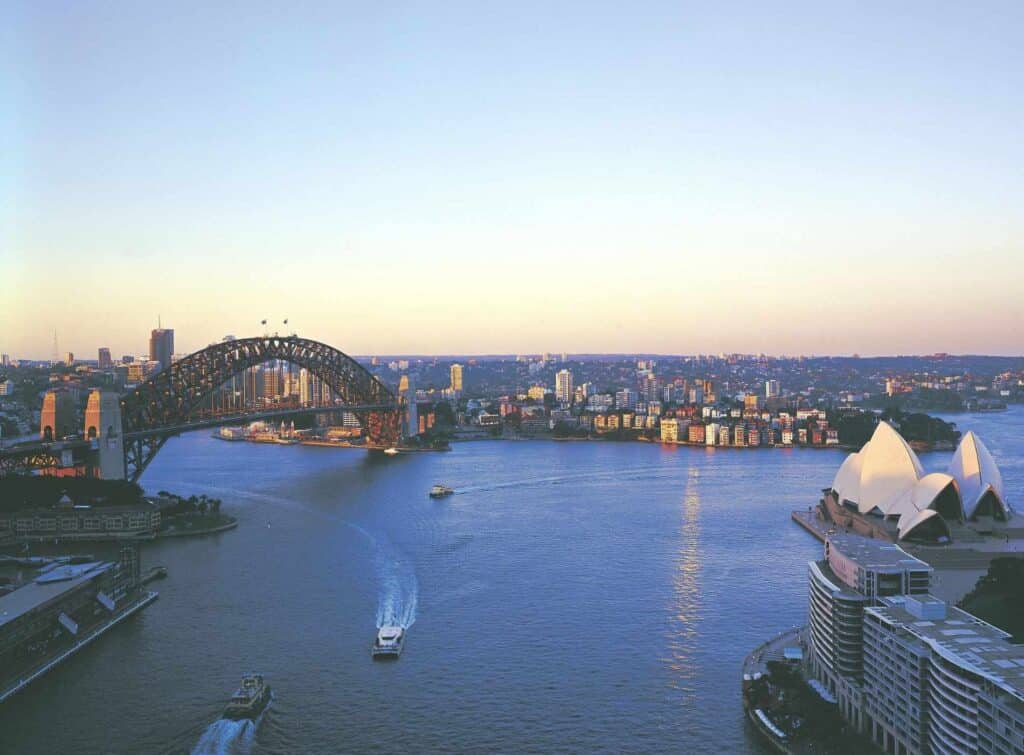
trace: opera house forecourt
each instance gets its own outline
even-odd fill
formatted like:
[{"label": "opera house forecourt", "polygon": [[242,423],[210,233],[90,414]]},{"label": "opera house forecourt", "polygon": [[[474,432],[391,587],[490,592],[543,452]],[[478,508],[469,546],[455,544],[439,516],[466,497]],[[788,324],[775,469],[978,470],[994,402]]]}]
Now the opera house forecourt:
[{"label": "opera house forecourt", "polygon": [[999,535],[1024,525],[1005,500],[1001,475],[989,451],[972,431],[964,435],[946,471],[926,474],[915,452],[891,425],[883,421],[879,423],[869,442],[859,451],[850,455],[841,466],[830,488],[824,490],[819,514],[837,527],[882,540],[927,544],[947,544],[957,540],[975,541],[988,535]]}]

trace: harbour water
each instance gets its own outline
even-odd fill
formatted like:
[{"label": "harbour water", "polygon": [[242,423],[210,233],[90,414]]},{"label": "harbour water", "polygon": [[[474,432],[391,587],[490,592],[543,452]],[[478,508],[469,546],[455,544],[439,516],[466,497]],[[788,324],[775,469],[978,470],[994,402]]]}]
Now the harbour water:
[{"label": "harbour water", "polygon": [[[813,505],[844,457],[840,451],[692,449],[633,443],[480,442],[456,445],[451,453],[370,457],[361,451],[221,442],[199,432],[169,441],[142,480],[148,490],[214,494],[241,521],[238,529],[215,536],[158,542],[144,548],[144,564],[165,563],[170,577],[156,585],[161,599],[0,708],[0,752],[392,752],[455,751],[760,752],[762,747],[742,715],[738,681],[740,662],[752,646],[805,619],[805,563],[819,553],[820,544],[790,521],[790,510]],[[1024,507],[1024,410],[1013,408],[1005,414],[952,416],[962,429],[977,429],[1001,465],[1010,502]],[[265,673],[275,699],[258,725],[217,721],[226,699],[247,670]],[[372,663],[369,650],[378,624],[387,621],[410,626],[404,655],[396,663]],[[436,501],[426,494],[434,482],[450,484],[458,493]],[[941,468],[950,454],[925,454],[926,467]]]}]

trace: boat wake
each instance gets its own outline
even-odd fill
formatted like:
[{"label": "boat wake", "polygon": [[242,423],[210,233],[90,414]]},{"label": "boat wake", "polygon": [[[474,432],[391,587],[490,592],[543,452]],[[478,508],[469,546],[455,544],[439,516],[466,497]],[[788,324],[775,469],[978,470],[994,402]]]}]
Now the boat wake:
[{"label": "boat wake", "polygon": [[213,723],[204,731],[191,751],[192,755],[245,755],[251,752],[258,727],[273,703],[273,692],[271,692],[270,702],[254,721],[246,719],[239,720],[219,719]]},{"label": "boat wake", "polygon": [[472,493],[496,490],[508,488],[554,485],[584,481],[607,479],[642,479],[662,477],[673,474],[673,470],[661,465],[631,467],[627,470],[598,471],[519,479],[473,486],[461,486],[454,490],[456,494]]},{"label": "boat wake", "polygon": [[257,724],[250,720],[237,720],[219,719],[207,728],[191,751],[193,755],[224,755],[250,752],[255,736]]},{"label": "boat wake", "polygon": [[380,592],[376,620],[378,628],[386,625],[397,626],[407,629],[415,622],[418,597],[418,582],[412,564],[392,547],[386,547],[378,542],[376,557],[376,569]]}]

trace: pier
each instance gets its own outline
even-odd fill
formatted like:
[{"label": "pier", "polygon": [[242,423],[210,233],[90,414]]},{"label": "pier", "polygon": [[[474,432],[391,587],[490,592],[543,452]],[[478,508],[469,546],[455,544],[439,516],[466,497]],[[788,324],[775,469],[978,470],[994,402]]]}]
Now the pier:
[{"label": "pier", "polygon": [[86,633],[82,638],[66,649],[5,685],[0,691],[0,703],[2,703],[54,668],[115,626],[155,601],[159,594],[155,592],[144,592],[140,598],[122,609],[105,622]]},{"label": "pier", "polygon": [[790,518],[820,541],[824,542],[827,537],[828,531],[834,526],[821,520],[813,510],[806,511],[793,511]]}]

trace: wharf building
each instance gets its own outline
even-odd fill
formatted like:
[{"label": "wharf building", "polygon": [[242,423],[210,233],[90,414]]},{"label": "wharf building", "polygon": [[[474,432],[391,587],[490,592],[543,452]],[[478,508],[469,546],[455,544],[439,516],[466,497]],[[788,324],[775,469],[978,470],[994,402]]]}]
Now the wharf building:
[{"label": "wharf building", "polygon": [[32,575],[30,579],[0,597],[0,702],[18,691],[90,642],[118,622],[153,601],[157,595],[142,589],[138,544],[122,545],[119,561],[91,561],[80,563],[54,561]]},{"label": "wharf building", "polygon": [[834,694],[843,717],[884,751],[898,755],[927,755],[933,753],[1024,753],[1024,647],[1011,644],[1007,633],[929,594],[931,568],[893,544],[852,535],[834,535],[827,540],[824,560],[809,563],[809,672]]}]

